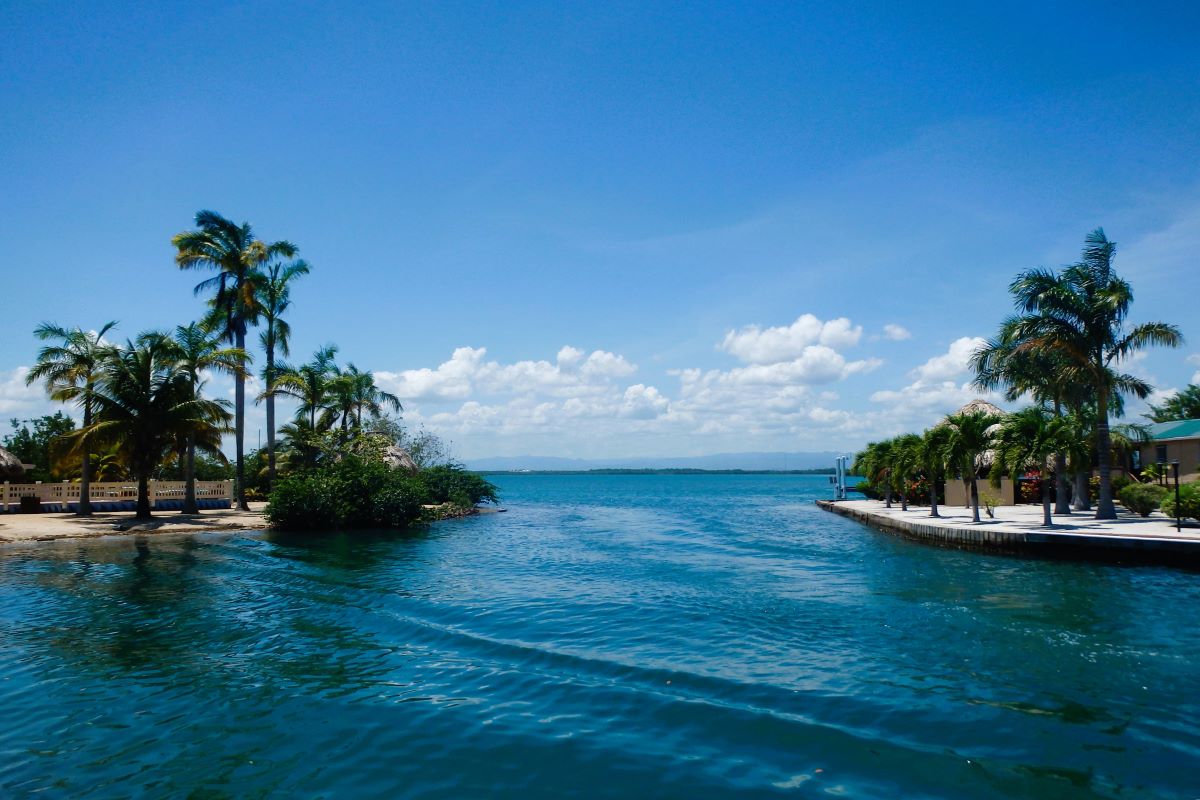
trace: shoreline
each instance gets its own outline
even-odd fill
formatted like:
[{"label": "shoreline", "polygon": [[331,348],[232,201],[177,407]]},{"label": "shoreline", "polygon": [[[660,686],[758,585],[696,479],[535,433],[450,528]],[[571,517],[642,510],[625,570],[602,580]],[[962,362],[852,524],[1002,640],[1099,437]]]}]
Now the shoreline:
[{"label": "shoreline", "polygon": [[[38,514],[0,514],[0,545],[98,538],[114,536],[213,533],[231,533],[274,530],[264,516],[265,502],[251,502],[249,513],[232,509],[207,510],[197,514],[182,514],[176,511],[165,511],[148,521],[136,521],[129,512],[96,512],[90,517],[80,518],[69,512],[50,512]],[[448,511],[434,505],[425,510],[436,512],[429,518],[420,521],[426,523],[502,512],[502,508],[478,508]]]},{"label": "shoreline", "polygon": [[889,510],[881,500],[817,500],[816,505],[824,510],[853,520],[878,531],[938,546],[1013,554],[1148,561],[1165,564],[1200,564],[1200,526],[1186,523],[1180,532],[1175,530],[1174,520],[1158,514],[1145,518],[1122,511],[1117,520],[1097,521],[1089,511],[1053,517],[1054,525],[1048,528],[1042,525],[1041,505],[1004,506],[997,508],[995,520],[984,516],[979,524],[973,521],[969,510],[956,506],[939,506],[940,518],[929,517],[929,506],[913,506],[905,513],[895,501]]}]

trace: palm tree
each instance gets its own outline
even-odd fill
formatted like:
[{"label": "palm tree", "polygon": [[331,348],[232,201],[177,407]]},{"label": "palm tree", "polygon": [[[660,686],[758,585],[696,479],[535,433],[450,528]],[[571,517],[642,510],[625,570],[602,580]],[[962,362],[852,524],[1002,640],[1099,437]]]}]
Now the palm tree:
[{"label": "palm tree", "polygon": [[268,486],[273,485],[276,471],[275,438],[275,396],[274,387],[277,370],[275,359],[276,351],[285,358],[290,355],[290,325],[282,317],[290,306],[290,282],[300,276],[309,273],[309,267],[303,260],[297,260],[289,263],[273,262],[267,266],[260,284],[258,302],[264,324],[261,340],[266,356],[263,378],[265,389],[263,396],[266,402],[267,442],[268,453],[267,476]]},{"label": "palm tree", "polygon": [[944,425],[938,425],[926,430],[922,438],[919,453],[921,466],[928,478],[930,484],[931,506],[931,517],[940,517],[938,509],[938,488],[944,477],[946,461],[946,454],[950,436],[949,429]]},{"label": "palm tree", "polygon": [[188,376],[177,364],[178,347],[166,334],[149,333],[119,350],[111,351],[89,393],[94,410],[94,422],[68,436],[81,450],[93,444],[117,447],[138,482],[137,519],[151,518],[148,485],[150,475],[182,438],[193,432],[197,448],[214,454],[219,452],[221,430],[227,429],[229,414],[219,404],[195,396]]},{"label": "palm tree", "polygon": [[852,466],[852,471],[866,477],[869,483],[876,487],[882,486],[884,490],[886,507],[891,509],[891,482],[889,477],[891,440],[886,440],[879,442],[869,443],[864,450],[858,453]]},{"label": "palm tree", "polygon": [[[1003,387],[1005,400],[1015,402],[1027,396],[1037,403],[1050,406],[1056,418],[1062,418],[1070,408],[1076,408],[1089,400],[1086,378],[1059,352],[1021,348],[1017,333],[1022,321],[1020,317],[1010,317],[1003,324],[997,337],[990,340],[972,356],[971,366],[975,373],[974,385],[983,389],[991,390]],[[1066,453],[1056,453],[1055,458],[1056,494],[1056,514],[1070,515],[1070,489],[1067,478]]]},{"label": "palm tree", "polygon": [[1000,416],[981,410],[953,414],[945,419],[944,424],[948,431],[945,451],[947,462],[959,470],[969,486],[969,496],[973,511],[973,522],[980,522],[977,480],[980,458],[991,447],[993,435],[992,430],[1001,420]]},{"label": "palm tree", "polygon": [[[186,326],[178,326],[174,338],[176,367],[187,377],[193,397],[199,398],[203,380],[201,373],[206,370],[223,372],[234,375],[245,375],[245,363],[251,359],[246,352],[235,348],[222,348],[220,339],[201,325],[194,322]],[[200,512],[196,501],[194,472],[196,443],[195,432],[190,430],[185,437],[184,469],[185,495],[181,513],[194,514]]]},{"label": "palm tree", "polygon": [[1200,418],[1200,385],[1190,384],[1182,391],[1177,393],[1166,400],[1159,406],[1150,405],[1151,413],[1146,415],[1152,422],[1165,422]]},{"label": "palm tree", "polygon": [[1066,451],[1071,445],[1071,429],[1068,421],[1049,412],[1041,406],[1032,406],[1007,416],[1001,423],[995,438],[995,457],[991,472],[992,485],[998,486],[1004,473],[1009,474],[1015,482],[1026,469],[1033,467],[1039,471],[1041,482],[1041,496],[1043,508],[1043,524],[1048,527],[1052,525],[1049,464],[1055,455]]},{"label": "palm tree", "polygon": [[[27,386],[39,381],[45,381],[49,397],[60,402],[76,401],[83,409],[84,427],[91,425],[93,414],[92,391],[100,366],[113,350],[102,338],[118,324],[111,320],[95,332],[85,331],[79,328],[67,329],[53,323],[43,323],[35,329],[35,336],[42,341],[57,340],[57,344],[47,345],[39,351],[36,364],[26,376]],[[92,470],[90,450],[86,445],[79,453],[81,459],[80,498],[77,508],[77,516],[91,516],[90,492]]]},{"label": "palm tree", "polygon": [[1118,371],[1120,366],[1137,352],[1150,345],[1177,346],[1184,340],[1177,326],[1159,322],[1145,323],[1126,331],[1125,322],[1133,297],[1131,286],[1114,272],[1112,264],[1116,248],[1100,228],[1087,235],[1081,261],[1057,274],[1042,268],[1020,274],[1010,287],[1022,316],[1012,332],[1018,349],[1060,354],[1077,374],[1086,377],[1094,393],[1097,408],[1096,441],[1100,482],[1096,519],[1115,519],[1116,513],[1112,498],[1109,413],[1113,398],[1124,392],[1143,398],[1150,394],[1151,386],[1136,376]]},{"label": "palm tree", "polygon": [[308,428],[315,432],[318,428],[318,413],[327,411],[330,404],[330,385],[332,380],[338,373],[334,358],[338,349],[333,345],[327,345],[315,353],[312,361],[296,368],[281,366],[274,382],[273,393],[286,395],[297,399],[300,403],[297,413],[300,418],[307,416]]},{"label": "palm tree", "polygon": [[[196,293],[213,292],[211,321],[219,321],[223,338],[229,341],[239,350],[245,351],[245,337],[249,326],[256,322],[259,312],[257,288],[262,279],[259,267],[275,257],[294,258],[298,249],[288,241],[278,241],[269,244],[255,238],[249,223],[238,225],[212,211],[200,211],[195,215],[196,230],[182,232],[173,237],[172,243],[177,249],[176,262],[181,269],[214,269],[217,274],[195,286]],[[245,413],[245,375],[235,375],[235,432],[237,508],[248,511],[245,497],[244,443]]]},{"label": "palm tree", "polygon": [[397,413],[402,410],[401,402],[395,395],[381,389],[376,385],[373,373],[360,371],[351,363],[344,374],[348,379],[349,389],[349,409],[354,415],[354,427],[361,429],[364,409],[371,418],[378,419],[385,413],[385,406]]},{"label": "palm tree", "polygon": [[921,463],[921,456],[922,438],[915,434],[904,434],[893,440],[891,450],[891,464],[890,475],[892,484],[900,494],[902,511],[908,511],[908,487]]}]

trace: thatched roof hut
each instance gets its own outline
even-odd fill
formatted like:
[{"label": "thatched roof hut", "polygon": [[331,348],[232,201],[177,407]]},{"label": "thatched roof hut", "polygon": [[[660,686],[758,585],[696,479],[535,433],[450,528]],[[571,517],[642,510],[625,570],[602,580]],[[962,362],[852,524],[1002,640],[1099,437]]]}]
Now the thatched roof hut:
[{"label": "thatched roof hut", "polygon": [[420,471],[418,466],[407,451],[397,445],[390,445],[384,450],[383,459],[392,469],[403,469],[412,472]]},{"label": "thatched roof hut", "polygon": [[19,480],[23,477],[25,472],[23,464],[19,458],[7,450],[0,448],[0,481],[10,481]]},{"label": "thatched roof hut", "polygon": [[[999,417],[1004,417],[1008,414],[998,407],[980,398],[976,398],[964,405],[955,412],[947,417],[964,414],[984,413]],[[988,449],[976,456],[975,463],[977,473],[982,474],[989,470],[994,462],[996,454],[994,449]],[[993,435],[1000,429],[1000,422],[989,427],[988,432]],[[939,425],[946,424],[945,418]]]}]

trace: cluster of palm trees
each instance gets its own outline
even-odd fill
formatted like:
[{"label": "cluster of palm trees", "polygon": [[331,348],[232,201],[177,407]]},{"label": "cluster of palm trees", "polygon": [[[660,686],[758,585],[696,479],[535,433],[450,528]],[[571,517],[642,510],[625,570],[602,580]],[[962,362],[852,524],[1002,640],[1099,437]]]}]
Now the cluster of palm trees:
[{"label": "cluster of palm trees", "polygon": [[1039,268],[1022,272],[1010,286],[1017,312],[1004,321],[997,336],[987,342],[972,358],[978,388],[1001,390],[1008,402],[1029,401],[1029,407],[1005,416],[981,408],[953,415],[921,436],[911,435],[869,445],[855,460],[859,471],[888,494],[902,491],[916,473],[929,480],[934,501],[932,516],[936,516],[937,485],[947,470],[969,482],[974,519],[979,521],[977,478],[986,468],[995,482],[1003,473],[1015,477],[1033,472],[1041,475],[1045,525],[1051,524],[1050,494],[1052,478],[1057,484],[1056,514],[1090,510],[1089,481],[1094,471],[1099,481],[1095,512],[1096,519],[1115,519],[1112,485],[1114,454],[1127,450],[1138,437],[1137,426],[1111,426],[1110,416],[1123,413],[1123,396],[1148,397],[1153,389],[1146,381],[1123,370],[1135,353],[1151,345],[1178,347],[1183,341],[1178,327],[1160,321],[1126,326],[1133,295],[1131,286],[1113,268],[1116,247],[1100,228],[1087,235],[1080,262],[1057,271]]},{"label": "cluster of palm trees", "polygon": [[[94,332],[45,323],[34,334],[46,343],[27,377],[28,383],[43,382],[52,400],[77,404],[83,416],[83,427],[63,438],[81,462],[79,515],[91,514],[89,492],[98,453],[117,456],[139,483],[138,517],[149,516],[148,479],[165,461],[178,458],[183,464],[187,490],[183,512],[195,514],[194,466],[197,450],[224,459],[220,449],[221,435],[233,431],[235,443],[236,506],[246,511],[245,431],[246,383],[253,358],[246,346],[246,336],[258,324],[266,363],[260,375],[265,390],[256,399],[267,404],[267,485],[274,481],[276,470],[275,399],[282,394],[299,399],[301,406],[288,441],[301,450],[316,432],[336,428],[344,440],[387,407],[400,411],[399,399],[377,388],[372,374],[348,365],[344,370],[334,363],[335,347],[326,346],[310,364],[292,368],[282,361],[290,355],[291,329],[285,317],[291,305],[291,283],[310,271],[294,244],[286,241],[266,242],[257,238],[249,223],[237,224],[213,211],[199,211],[193,228],[172,238],[179,269],[211,270],[214,274],[194,287],[196,295],[208,295],[204,318],[169,333],[150,331],[117,346],[106,339],[117,323],[109,322]],[[232,375],[235,384],[234,403],[203,397],[204,376],[216,372]]]}]

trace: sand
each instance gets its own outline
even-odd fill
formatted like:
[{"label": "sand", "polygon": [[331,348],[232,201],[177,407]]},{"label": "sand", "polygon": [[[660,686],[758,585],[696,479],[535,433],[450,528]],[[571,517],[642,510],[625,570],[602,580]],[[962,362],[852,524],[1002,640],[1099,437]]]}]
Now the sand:
[{"label": "sand", "polygon": [[83,519],[70,513],[14,514],[0,514],[0,543],[38,541],[105,536],[123,533],[183,533],[260,530],[270,527],[262,512],[266,503],[249,503],[251,511],[223,510],[206,510],[199,514],[182,514],[176,511],[158,512],[151,521],[135,521],[133,512],[104,512]]}]

